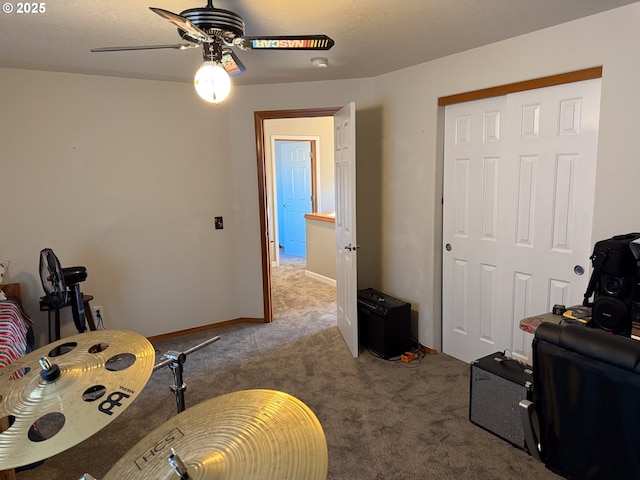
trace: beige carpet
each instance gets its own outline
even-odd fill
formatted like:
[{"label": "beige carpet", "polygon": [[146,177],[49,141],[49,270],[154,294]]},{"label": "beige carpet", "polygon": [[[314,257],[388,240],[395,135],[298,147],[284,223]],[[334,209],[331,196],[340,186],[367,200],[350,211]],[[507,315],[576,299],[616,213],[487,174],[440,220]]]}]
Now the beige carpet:
[{"label": "beige carpet", "polygon": [[[183,351],[218,333],[221,340],[189,356],[185,364],[186,400],[187,408],[212,397],[240,390],[262,388],[284,391],[302,400],[315,412],[323,427],[329,451],[329,480],[404,480],[417,478],[438,479],[508,480],[519,479],[536,480],[559,479],[525,453],[469,422],[469,366],[442,353],[425,357],[422,362],[410,365],[375,358],[365,351],[356,359],[352,358],[336,326],[335,288],[304,276],[304,261],[288,258],[274,273],[274,301],[275,321],[271,324],[243,324],[156,343],[156,349]],[[139,440],[176,414],[175,399],[169,388],[173,381],[170,370],[166,367],[156,372],[132,406],[106,428],[82,443],[46,461],[38,468],[18,474],[18,480],[49,480],[78,479],[85,471],[100,479]]]}]

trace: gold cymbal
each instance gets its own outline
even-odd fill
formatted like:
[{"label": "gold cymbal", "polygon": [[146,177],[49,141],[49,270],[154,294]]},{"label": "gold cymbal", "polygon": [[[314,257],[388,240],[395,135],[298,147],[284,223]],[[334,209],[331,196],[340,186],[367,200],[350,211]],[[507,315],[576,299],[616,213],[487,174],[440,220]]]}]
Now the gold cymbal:
[{"label": "gold cymbal", "polygon": [[155,362],[155,350],[146,338],[134,332],[115,330],[97,330],[71,336],[52,343],[38,349],[0,370],[0,418],[8,418],[10,427],[0,434],[0,470],[26,465],[51,457],[83,441],[117,418],[138,395],[149,379]]},{"label": "gold cymbal", "polygon": [[328,454],[324,432],[314,413],[301,400],[282,392],[267,390],[247,390],[227,394],[204,401],[175,416],[146,436],[112,467],[103,480],[118,480],[148,478],[157,479],[174,479],[179,478],[169,462],[172,450],[179,456],[179,462],[185,466],[190,480],[204,479],[229,480],[279,480],[286,479],[327,480]]}]

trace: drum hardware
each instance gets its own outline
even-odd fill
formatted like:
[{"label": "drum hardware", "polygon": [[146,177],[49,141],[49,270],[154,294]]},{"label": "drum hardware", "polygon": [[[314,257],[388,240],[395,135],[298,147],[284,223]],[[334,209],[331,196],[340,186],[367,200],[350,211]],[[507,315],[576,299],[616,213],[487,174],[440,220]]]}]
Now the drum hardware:
[{"label": "drum hardware", "polygon": [[[303,478],[307,480],[327,480],[328,454],[325,436],[317,417],[303,402],[286,393],[269,390],[251,390],[229,393],[203,402],[185,411],[184,392],[186,388],[182,380],[183,366],[187,356],[221,338],[216,336],[183,352],[169,352],[163,361],[153,366],[155,350],[147,339],[133,332],[110,330],[99,330],[69,337],[41,348],[0,370],[0,418],[10,418],[10,427],[0,434],[0,469],[8,469],[36,462],[59,453],[81,442],[113,420],[136,398],[154,370],[169,365],[174,374],[175,385],[171,388],[176,396],[179,413],[139,442],[109,471],[103,480],[117,480],[145,478],[249,480],[274,480],[284,478]],[[29,433],[45,422],[50,415],[60,424],[53,435],[36,438]],[[79,480],[97,480],[87,472]],[[55,437],[55,442],[45,441]]]},{"label": "drum hardware", "polygon": [[[184,391],[186,391],[186,386],[183,380],[183,366],[186,360],[187,356],[219,340],[221,336],[215,336],[182,352],[170,350],[163,354],[164,359],[153,367],[153,372],[168,365],[173,374],[175,384],[170,387],[171,391],[175,394],[178,414],[186,410]],[[182,480],[188,480],[189,476],[187,472],[187,467],[172,447],[171,452],[168,458],[168,463],[178,477]],[[87,473],[78,480],[98,480]]]},{"label": "drum hardware", "polygon": [[179,476],[181,480],[188,480],[189,478],[188,472],[186,466],[182,460],[177,454],[173,448],[171,448],[171,454],[168,460],[170,465],[173,469],[177,476]]},{"label": "drum hardware", "polygon": [[165,359],[154,366],[153,371],[157,370],[167,365],[172,371],[175,384],[169,388],[175,394],[178,413],[185,411],[185,400],[184,393],[186,389],[186,386],[183,381],[183,365],[188,355],[206,346],[219,340],[220,336],[215,336],[183,352],[169,351],[163,355]]},{"label": "drum hardware", "polygon": [[9,418],[9,428],[0,433],[0,471],[36,463],[59,453],[83,441],[103,428],[121,414],[139,394],[151,376],[155,352],[150,342],[144,337],[134,332],[115,330],[97,330],[67,337],[35,350],[0,370],[0,418]]},{"label": "drum hardware", "polygon": [[48,357],[44,356],[38,360],[38,361],[42,369],[40,373],[41,378],[46,382],[51,382],[56,380],[60,375],[60,369],[58,365],[51,363]]}]

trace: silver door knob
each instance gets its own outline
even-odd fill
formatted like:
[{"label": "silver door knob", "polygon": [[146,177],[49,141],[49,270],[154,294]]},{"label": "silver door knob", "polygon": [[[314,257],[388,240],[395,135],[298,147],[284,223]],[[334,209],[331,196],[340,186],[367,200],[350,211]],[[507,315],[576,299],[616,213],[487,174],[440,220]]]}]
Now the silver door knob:
[{"label": "silver door knob", "polygon": [[447,251],[451,251],[452,247],[451,244],[447,243],[445,247]]}]

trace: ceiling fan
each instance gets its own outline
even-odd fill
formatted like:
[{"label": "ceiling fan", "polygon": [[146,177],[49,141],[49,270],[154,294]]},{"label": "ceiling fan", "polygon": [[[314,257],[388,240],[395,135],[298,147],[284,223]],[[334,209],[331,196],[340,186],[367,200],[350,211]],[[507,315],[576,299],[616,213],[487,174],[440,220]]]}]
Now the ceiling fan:
[{"label": "ceiling fan", "polygon": [[234,51],[234,47],[243,50],[328,50],[334,45],[334,41],[326,35],[245,36],[245,25],[241,16],[231,11],[215,8],[212,0],[208,0],[205,7],[188,9],[178,14],[160,8],[150,7],[153,12],[177,26],[179,35],[186,43],[167,45],[129,46],[94,48],[90,52],[107,52],[141,50],[174,49],[188,49],[202,46],[203,52],[204,64],[196,74],[194,81],[197,93],[207,101],[214,103],[224,100],[230,91],[230,83],[229,76],[237,76],[247,70]]}]

